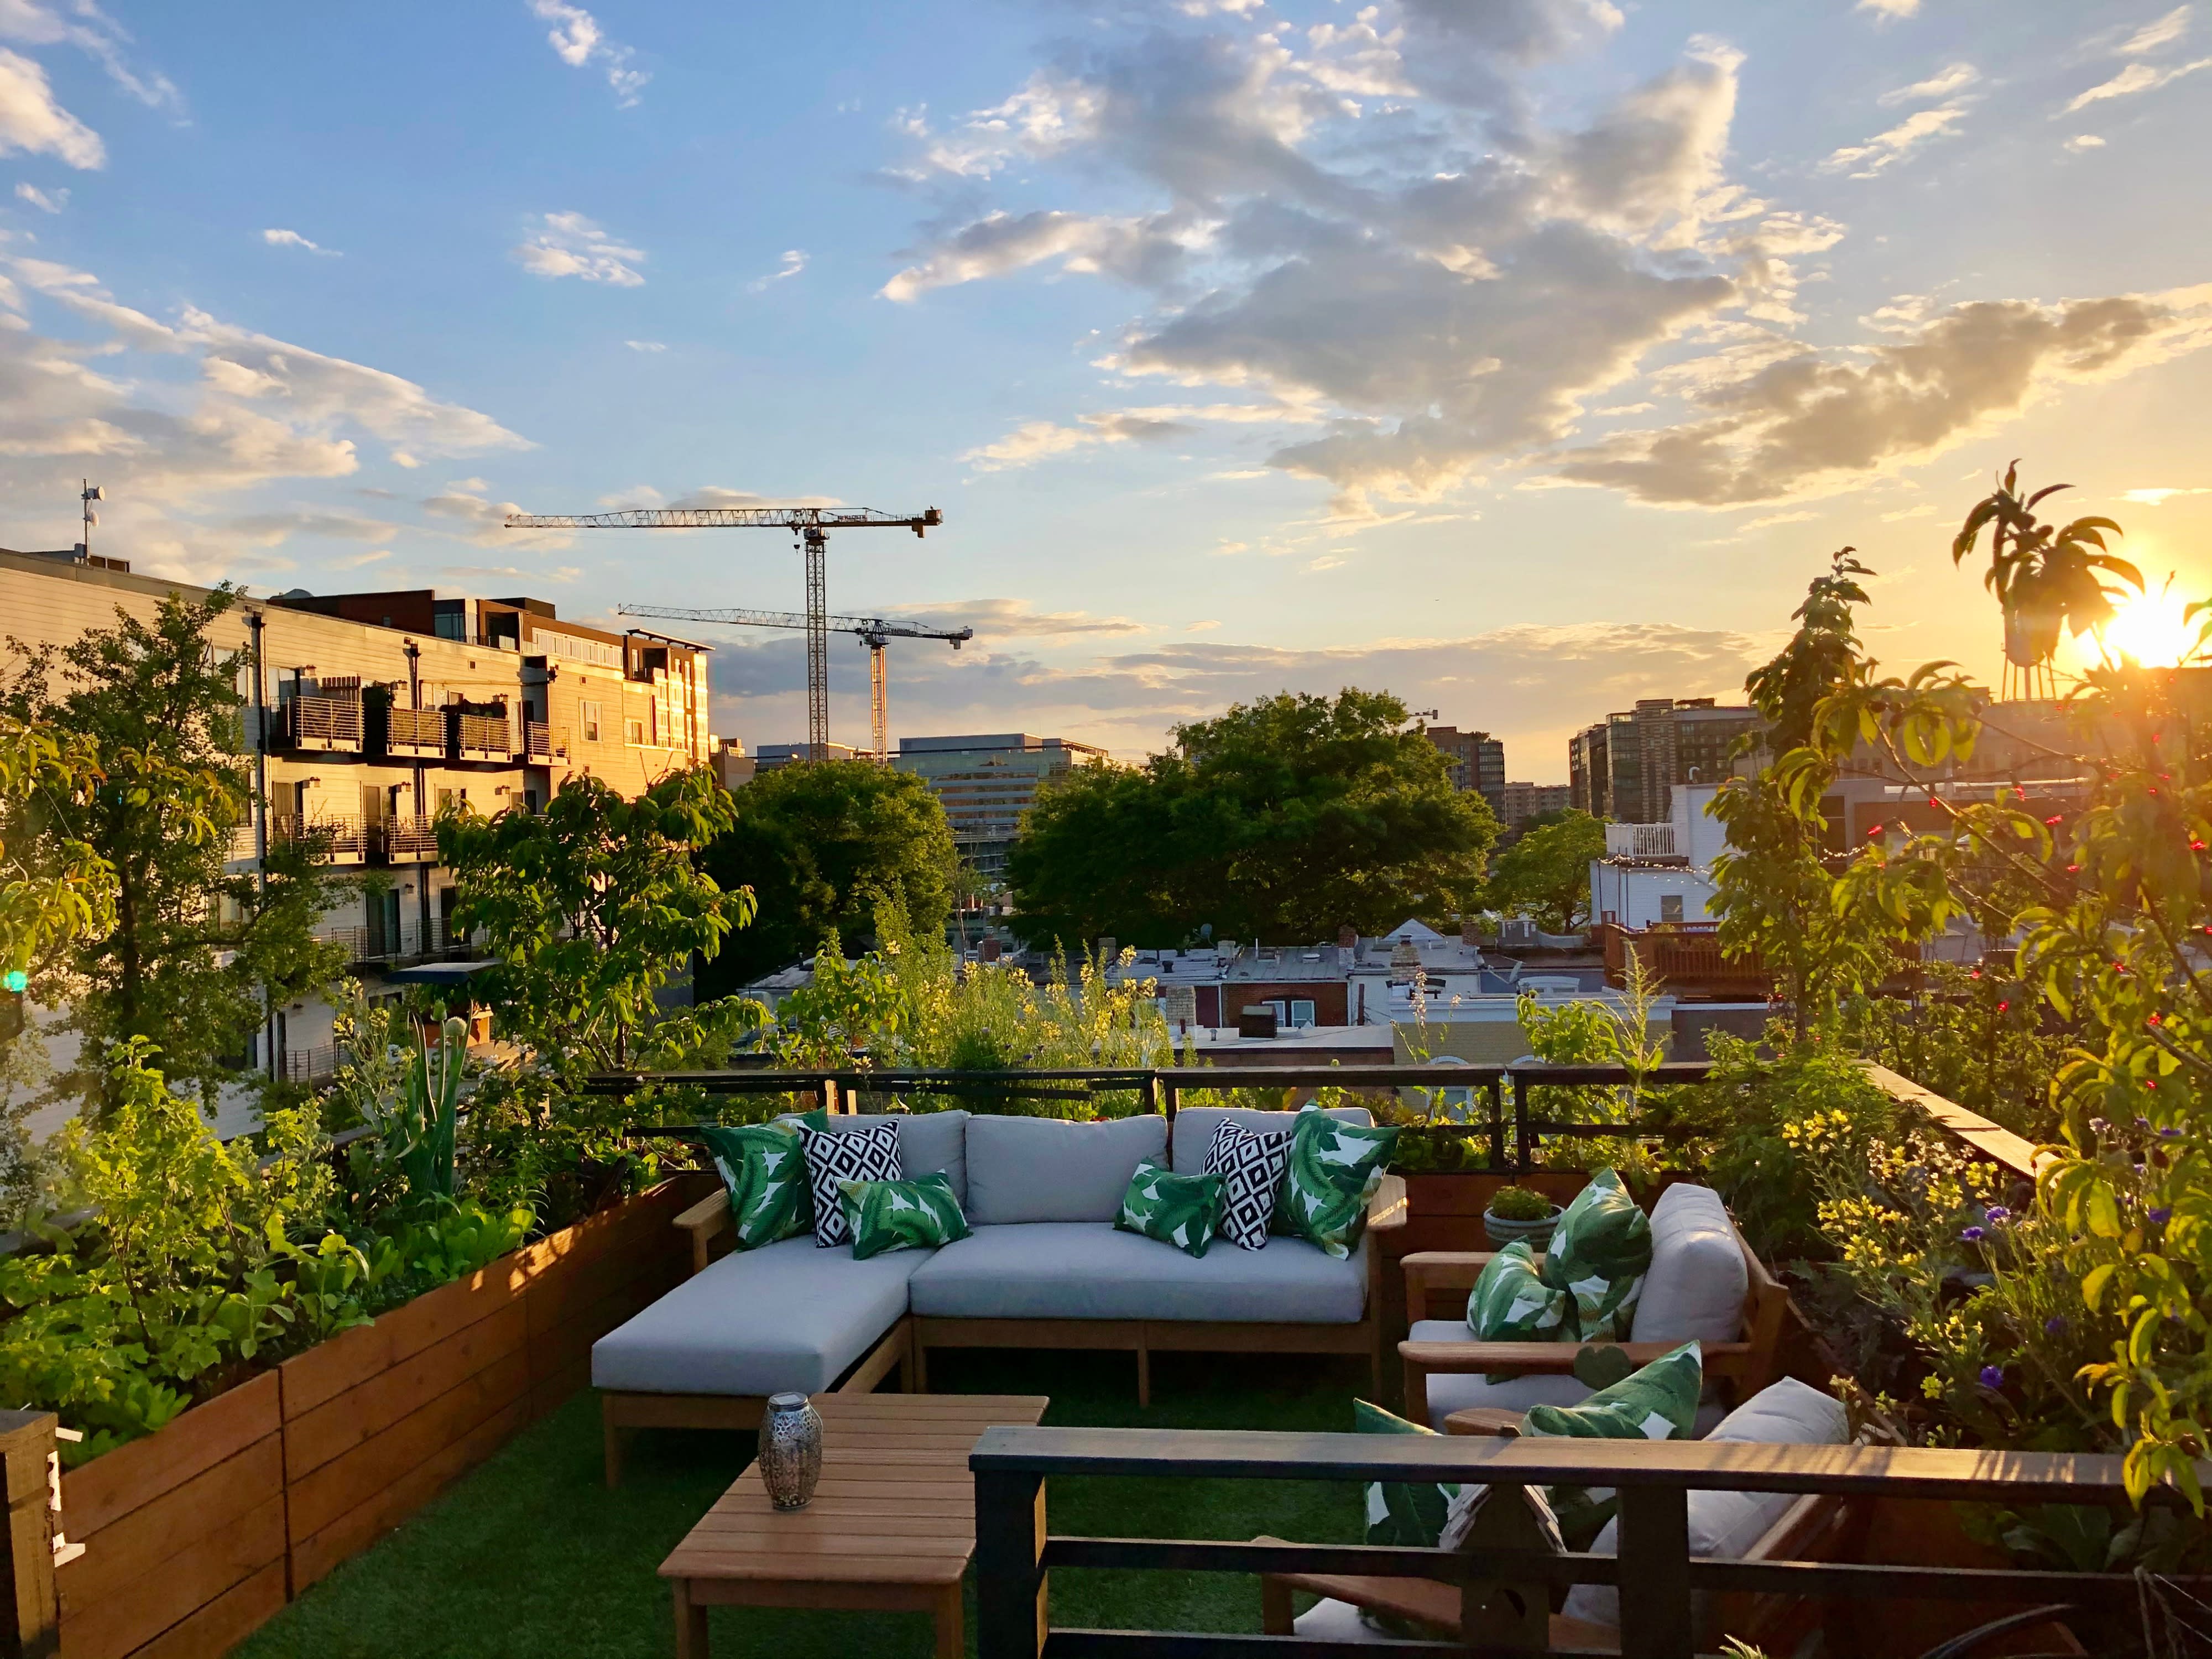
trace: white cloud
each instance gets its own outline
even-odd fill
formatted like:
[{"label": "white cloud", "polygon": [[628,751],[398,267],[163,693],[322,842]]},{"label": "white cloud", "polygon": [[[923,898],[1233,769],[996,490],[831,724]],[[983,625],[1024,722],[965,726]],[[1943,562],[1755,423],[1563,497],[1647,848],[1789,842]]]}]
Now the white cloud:
[{"label": "white cloud", "polygon": [[1132,441],[1150,441],[1192,434],[1203,423],[1255,424],[1312,423],[1322,417],[1311,404],[1272,403],[1257,404],[1158,405],[1082,414],[1074,427],[1043,421],[1026,423],[995,443],[966,451],[957,458],[986,472],[1022,467],[1074,450]]},{"label": "white cloud", "polygon": [[665,351],[667,348],[665,343],[642,340],[627,340],[623,343],[629,350],[643,354],[659,354]]},{"label": "white cloud", "polygon": [[2081,153],[2105,147],[2106,142],[2102,137],[2093,134],[2081,134],[2067,140],[2063,147],[2071,152]]},{"label": "white cloud", "polygon": [[651,74],[631,67],[635,54],[631,48],[610,40],[591,12],[562,0],[525,0],[537,18],[554,24],[546,39],[562,61],[574,68],[601,67],[622,107],[634,106]]},{"label": "white cloud", "polygon": [[1973,301],[1950,307],[1913,330],[1897,331],[1834,362],[1808,348],[1695,394],[1707,417],[1659,431],[1622,434],[1566,454],[1558,475],[1570,481],[1611,487],[1656,504],[1722,506],[1826,494],[1873,473],[1929,459],[2065,384],[2105,380],[2212,343],[2212,284],[2161,294],[2081,300],[2049,306],[2022,301]]},{"label": "white cloud", "polygon": [[781,255],[778,270],[757,279],[748,286],[752,293],[763,293],[774,283],[795,276],[807,267],[808,257],[805,251],[793,249],[786,251]]},{"label": "white cloud", "polygon": [[1196,633],[1210,631],[1218,629],[1221,625],[1218,619],[1206,619],[1187,624],[1183,631],[1187,633]]},{"label": "white cloud", "polygon": [[1979,82],[1980,73],[1972,64],[1959,62],[1949,64],[1932,76],[1881,94],[1876,101],[1886,107],[1908,102],[1945,99]]},{"label": "white cloud", "polygon": [[668,504],[673,508],[692,510],[726,508],[734,509],[776,507],[839,507],[846,504],[838,498],[819,495],[766,495],[717,486],[700,486]]},{"label": "white cloud", "polygon": [[2156,507],[2174,497],[2212,494],[2212,488],[2202,487],[2176,488],[2175,487],[2131,489],[2123,493],[2120,499],[2130,502]]},{"label": "white cloud", "polygon": [[909,302],[931,289],[994,277],[1056,259],[1067,273],[1108,273],[1132,282],[1158,283],[1180,272],[1188,248],[1174,215],[1113,218],[1055,210],[1036,210],[1016,216],[994,211],[927,247],[922,260],[897,272],[880,292],[893,301]]},{"label": "white cloud", "polygon": [[513,249],[513,255],[530,273],[550,280],[574,276],[586,282],[627,287],[641,286],[645,279],[634,267],[647,258],[642,251],[617,241],[596,223],[578,212],[551,212],[543,216],[544,231]]},{"label": "white cloud", "polygon": [[71,191],[64,187],[48,192],[26,181],[16,184],[15,194],[18,198],[49,214],[58,214],[65,209]]},{"label": "white cloud", "polygon": [[112,81],[126,93],[149,106],[181,112],[182,97],[166,76],[155,70],[137,71],[125,60],[124,48],[131,41],[129,33],[100,11],[94,0],[67,0],[64,7],[48,3],[48,0],[0,0],[0,37],[36,46],[70,44],[100,62]]},{"label": "white cloud", "polygon": [[43,68],[36,62],[0,47],[0,155],[17,152],[50,155],[79,170],[100,169],[106,163],[105,149],[99,135],[57,103]]},{"label": "white cloud", "polygon": [[2187,3],[2140,27],[2117,46],[2114,50],[2119,56],[2136,56],[2149,52],[2179,40],[2187,32],[2191,9]]},{"label": "white cloud", "polygon": [[2205,58],[2159,70],[2142,63],[2131,64],[2110,79],[2075,96],[2059,113],[2070,114],[2094,103],[2130,96],[2156,89],[2212,66],[2212,58]]},{"label": "white cloud", "polygon": [[1744,532],[1754,532],[1794,523],[1809,521],[1819,516],[1811,511],[1793,511],[1766,514],[1748,521],[1740,527]]},{"label": "white cloud", "polygon": [[1147,632],[1144,624],[1123,617],[1099,617],[1085,611],[1039,611],[1027,600],[1001,598],[895,605],[882,612],[869,611],[870,617],[880,614],[951,629],[971,626],[985,641],[1012,637],[1056,638],[1095,635],[1123,635]]},{"label": "white cloud", "polygon": [[335,250],[325,249],[295,230],[285,228],[267,228],[261,233],[263,241],[270,246],[295,247],[309,252],[339,258]]},{"label": "white cloud", "polygon": [[1896,125],[1860,144],[1838,149],[1820,165],[1822,173],[1847,172],[1852,178],[1873,178],[1928,143],[1944,137],[1955,137],[1970,106],[1966,100],[1957,100],[1937,107],[1917,112]]},{"label": "white cloud", "polygon": [[1856,9],[1875,12],[1878,22],[1887,22],[1911,18],[1917,14],[1922,0],[1856,0]]}]

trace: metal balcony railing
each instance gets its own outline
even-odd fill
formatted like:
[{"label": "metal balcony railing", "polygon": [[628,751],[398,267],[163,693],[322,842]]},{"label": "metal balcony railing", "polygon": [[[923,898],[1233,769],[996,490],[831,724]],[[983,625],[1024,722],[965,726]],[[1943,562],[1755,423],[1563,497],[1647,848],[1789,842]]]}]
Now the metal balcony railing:
[{"label": "metal balcony railing", "polygon": [[386,863],[434,862],[438,854],[434,817],[425,816],[389,817],[375,826],[375,852]]},{"label": "metal balcony railing", "polygon": [[[337,864],[359,864],[368,855],[370,837],[367,828],[358,817],[312,813],[305,816],[271,813],[269,822],[270,847],[299,842],[322,842],[322,860]],[[251,856],[251,842],[245,856]]]},{"label": "metal balcony railing", "polygon": [[350,696],[303,695],[289,699],[280,707],[277,730],[279,745],[293,750],[322,752],[358,752],[362,749],[364,732],[363,706],[357,693]]},{"label": "metal balcony railing", "polygon": [[416,709],[394,707],[387,712],[386,750],[392,755],[416,758],[443,758],[447,750],[447,719],[444,709]]},{"label": "metal balcony railing", "polygon": [[1650,858],[1671,858],[1681,855],[1673,823],[1609,823],[1605,826],[1607,857]]},{"label": "metal balcony railing", "polygon": [[278,1055],[277,1072],[281,1079],[306,1085],[330,1081],[349,1058],[344,1045],[330,1044],[284,1050]]},{"label": "metal balcony railing", "polygon": [[548,722],[526,721],[521,723],[523,744],[519,757],[532,762],[549,763],[555,759],[565,757],[567,750],[567,736],[565,727],[558,734]]},{"label": "metal balcony railing", "polygon": [[460,759],[508,761],[512,757],[509,720],[506,716],[453,713],[454,751]]},{"label": "metal balcony railing", "polygon": [[420,961],[468,947],[466,935],[450,928],[442,919],[434,919],[426,926],[410,917],[398,928],[356,924],[322,927],[316,931],[320,941],[344,947],[350,963],[395,963]]}]

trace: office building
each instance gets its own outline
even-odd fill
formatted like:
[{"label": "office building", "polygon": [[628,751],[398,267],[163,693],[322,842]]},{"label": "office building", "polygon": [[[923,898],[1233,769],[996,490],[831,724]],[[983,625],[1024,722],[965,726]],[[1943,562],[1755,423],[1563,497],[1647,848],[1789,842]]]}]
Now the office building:
[{"label": "office building", "polygon": [[1021,818],[1044,785],[1079,765],[1103,763],[1105,750],[1069,740],[1009,733],[902,738],[892,766],[921,777],[943,805],[960,855],[988,883],[1000,881]]},{"label": "office building", "polygon": [[1622,823],[1656,823],[1668,821],[1673,789],[1683,784],[1717,782],[1734,771],[1734,750],[1745,736],[1762,730],[1762,718],[1748,706],[1719,706],[1711,698],[1681,699],[1640,699],[1631,711],[1613,714],[1570,739],[1571,804],[1594,815]]},{"label": "office building", "polygon": [[1502,806],[1496,812],[1502,825],[1508,830],[1518,830],[1534,817],[1545,813],[1565,811],[1575,804],[1572,785],[1540,785],[1522,781],[1505,782],[1501,792]]}]

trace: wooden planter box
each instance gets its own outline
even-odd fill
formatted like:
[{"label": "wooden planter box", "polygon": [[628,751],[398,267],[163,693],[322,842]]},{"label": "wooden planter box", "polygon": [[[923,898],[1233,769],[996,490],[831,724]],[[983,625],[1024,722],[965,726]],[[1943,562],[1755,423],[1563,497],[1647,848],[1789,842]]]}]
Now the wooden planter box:
[{"label": "wooden planter box", "polygon": [[591,1344],[678,1283],[689,1269],[689,1243],[672,1221],[708,1183],[682,1178],[505,1257],[474,1277],[441,1287],[188,1412],[165,1428],[64,1476],[62,1527],[86,1553],[58,1571],[63,1659],[170,1659],[222,1654],[340,1563],[365,1549],[520,1430],[587,1383]]}]

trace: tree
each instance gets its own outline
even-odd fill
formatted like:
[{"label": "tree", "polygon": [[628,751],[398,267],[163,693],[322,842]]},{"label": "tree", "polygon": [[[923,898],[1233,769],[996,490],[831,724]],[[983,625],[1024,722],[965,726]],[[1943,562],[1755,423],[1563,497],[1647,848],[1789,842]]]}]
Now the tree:
[{"label": "tree", "polygon": [[945,812],[922,779],[866,761],[791,764],[761,774],[732,796],[732,823],[702,852],[701,867],[726,888],[748,884],[757,897],[758,915],[753,927],[727,941],[702,983],[724,994],[815,951],[827,933],[861,940],[872,937],[877,908],[886,900],[897,903],[917,937],[940,937],[949,916],[959,868]]},{"label": "tree", "polygon": [[143,1036],[171,1082],[194,1085],[204,1095],[243,1073],[240,1058],[264,1018],[264,996],[282,1000],[325,990],[344,967],[344,951],[314,938],[313,928],[348,884],[320,866],[313,842],[271,848],[260,876],[226,874],[236,832],[251,819],[250,774],[240,728],[241,653],[219,653],[209,641],[210,626],[237,602],[234,592],[222,587],[198,601],[169,594],[149,624],[118,609],[113,628],[93,630],[58,651],[10,641],[20,667],[0,696],[0,714],[26,727],[69,734],[97,782],[87,789],[42,788],[4,806],[25,863],[51,881],[96,860],[112,878],[112,916],[102,913],[88,935],[33,966],[31,995],[43,1006],[68,1009],[61,1027],[81,1038],[78,1063],[56,1079],[52,1097],[109,1103],[112,1084],[104,1060],[110,1044]]},{"label": "tree", "polygon": [[750,890],[725,890],[695,865],[695,854],[732,822],[730,798],[702,768],[671,775],[633,800],[589,774],[568,778],[541,815],[513,807],[486,819],[464,810],[442,815],[437,827],[441,859],[457,872],[454,926],[465,932],[481,928],[497,964],[477,975],[473,986],[512,1035],[551,1062],[581,1061],[605,1070],[627,1066],[640,1034],[656,1017],[655,994],[689,967],[695,953],[712,958],[730,931],[751,921],[755,903]]},{"label": "tree", "polygon": [[1215,936],[1291,940],[1330,937],[1346,924],[1376,933],[1413,915],[1444,919],[1475,906],[1497,825],[1481,796],[1453,789],[1443,756],[1419,728],[1406,730],[1407,708],[1397,697],[1347,688],[1334,697],[1284,693],[1176,729],[1177,751],[1154,757],[1140,769],[1079,769],[1039,795],[1008,862],[1017,930],[1030,939],[1072,944],[1101,936],[1165,944],[1191,939],[1209,924]]},{"label": "tree", "polygon": [[1532,827],[1500,856],[1488,893],[1492,906],[1531,915],[1544,931],[1559,934],[1571,929],[1577,915],[1588,914],[1590,861],[1605,857],[1606,842],[1603,823],[1586,812],[1570,808],[1553,822]]},{"label": "tree", "polygon": [[2004,617],[2006,656],[2015,665],[2033,670],[2046,666],[2056,650],[2063,627],[2076,635],[2109,621],[2114,612],[2104,572],[2141,591],[2143,579],[2135,566],[2107,551],[2103,532],[2123,535],[2120,526],[2108,517],[2086,516],[2057,528],[2038,520],[2033,510],[2045,499],[2072,486],[2049,485],[2024,497],[2017,492],[2017,461],[2009,465],[1997,489],[1970,511],[1951,545],[1954,568],[1974,550],[1983,528],[1990,530],[1990,564],[1984,585],[1998,598]]}]

